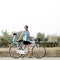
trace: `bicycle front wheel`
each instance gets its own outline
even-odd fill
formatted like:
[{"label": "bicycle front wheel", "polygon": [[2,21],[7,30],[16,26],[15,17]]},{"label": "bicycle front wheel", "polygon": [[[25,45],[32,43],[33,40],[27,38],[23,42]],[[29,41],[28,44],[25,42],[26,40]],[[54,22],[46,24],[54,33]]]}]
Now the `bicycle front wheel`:
[{"label": "bicycle front wheel", "polygon": [[16,58],[22,57],[21,56],[21,54],[17,53],[17,45],[16,44],[12,44],[9,49],[9,53],[11,57]]},{"label": "bicycle front wheel", "polygon": [[35,45],[34,47],[33,45],[32,52],[33,56],[36,58],[41,58],[45,56],[46,52],[46,50],[44,46],[40,45]]}]

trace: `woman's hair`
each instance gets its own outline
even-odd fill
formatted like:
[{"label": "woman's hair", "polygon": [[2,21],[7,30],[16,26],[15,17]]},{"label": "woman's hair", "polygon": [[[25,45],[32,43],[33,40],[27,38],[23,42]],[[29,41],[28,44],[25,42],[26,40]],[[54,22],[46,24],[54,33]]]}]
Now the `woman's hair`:
[{"label": "woman's hair", "polygon": [[26,24],[24,27],[28,28],[28,26]]},{"label": "woman's hair", "polygon": [[18,35],[15,33],[13,33],[13,35]]}]

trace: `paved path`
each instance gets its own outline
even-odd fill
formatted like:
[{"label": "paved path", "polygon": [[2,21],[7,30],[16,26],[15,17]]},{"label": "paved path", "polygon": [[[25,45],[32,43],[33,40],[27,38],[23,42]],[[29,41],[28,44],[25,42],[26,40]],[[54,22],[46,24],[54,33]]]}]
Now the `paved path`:
[{"label": "paved path", "polygon": [[58,57],[53,57],[45,58],[45,57],[40,59],[32,58],[22,58],[16,59],[9,57],[0,57],[0,60],[60,60],[60,58]]}]

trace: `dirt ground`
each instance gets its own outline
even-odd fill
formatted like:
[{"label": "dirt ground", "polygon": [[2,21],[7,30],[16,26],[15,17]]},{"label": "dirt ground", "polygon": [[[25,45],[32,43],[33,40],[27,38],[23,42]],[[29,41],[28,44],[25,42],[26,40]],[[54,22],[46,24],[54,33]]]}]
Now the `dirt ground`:
[{"label": "dirt ground", "polygon": [[[49,57],[60,57],[60,47],[53,47],[47,48],[46,46],[46,55],[44,56]],[[0,48],[0,57],[9,57],[10,56],[9,53],[9,48]]]}]

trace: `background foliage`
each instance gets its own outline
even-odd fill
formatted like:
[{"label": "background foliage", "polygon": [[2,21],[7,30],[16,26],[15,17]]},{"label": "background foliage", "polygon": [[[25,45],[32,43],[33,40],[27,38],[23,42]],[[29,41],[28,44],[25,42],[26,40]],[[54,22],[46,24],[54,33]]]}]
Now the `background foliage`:
[{"label": "background foliage", "polygon": [[[55,35],[53,36],[52,35],[50,36],[50,35],[47,35],[46,37],[44,33],[39,32],[37,33],[36,38],[39,38],[43,42],[40,44],[45,45],[46,47],[55,47],[55,46],[58,46],[59,47],[60,46],[60,36],[55,36]],[[2,36],[0,36],[0,47],[9,47],[11,43],[12,43],[13,35],[14,32],[13,32],[10,34],[7,32],[7,30],[6,31],[2,31]],[[22,32],[21,30],[20,32],[16,32],[17,33],[17,40]],[[34,37],[31,36],[31,40],[33,40]],[[48,39],[51,38],[50,40]],[[51,40],[51,41],[50,41]]]}]

